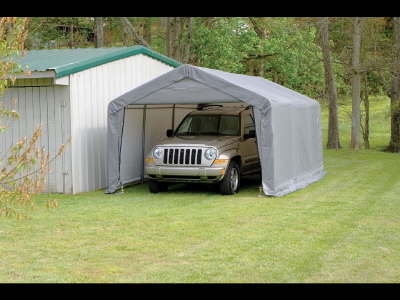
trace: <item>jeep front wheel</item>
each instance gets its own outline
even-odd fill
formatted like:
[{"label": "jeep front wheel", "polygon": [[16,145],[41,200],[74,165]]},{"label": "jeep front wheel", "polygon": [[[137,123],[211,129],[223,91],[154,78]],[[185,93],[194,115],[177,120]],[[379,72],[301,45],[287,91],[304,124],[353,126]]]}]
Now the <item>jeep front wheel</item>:
[{"label": "jeep front wheel", "polygon": [[220,193],[223,195],[230,195],[234,194],[239,190],[240,182],[240,169],[239,165],[235,162],[231,161],[226,171],[226,173],[223,179],[220,183]]},{"label": "jeep front wheel", "polygon": [[149,191],[152,193],[158,193],[164,191],[166,191],[168,188],[167,183],[163,182],[159,182],[152,180],[150,180],[149,183]]}]

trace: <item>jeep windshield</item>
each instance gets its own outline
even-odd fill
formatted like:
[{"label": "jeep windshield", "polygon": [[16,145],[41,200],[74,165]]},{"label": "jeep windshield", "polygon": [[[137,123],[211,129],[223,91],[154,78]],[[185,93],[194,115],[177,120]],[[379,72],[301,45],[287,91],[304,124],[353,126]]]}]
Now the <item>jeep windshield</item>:
[{"label": "jeep windshield", "polygon": [[239,116],[235,115],[198,115],[194,114],[186,116],[179,126],[175,132],[175,136],[202,136],[206,135],[227,136],[240,136],[240,121]]}]

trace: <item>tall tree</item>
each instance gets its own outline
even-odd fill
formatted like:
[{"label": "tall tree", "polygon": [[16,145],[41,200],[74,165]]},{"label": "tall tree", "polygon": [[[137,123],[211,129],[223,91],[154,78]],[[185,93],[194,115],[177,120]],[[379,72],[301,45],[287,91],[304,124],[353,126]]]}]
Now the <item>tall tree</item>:
[{"label": "tall tree", "polygon": [[370,148],[369,139],[369,98],[368,77],[368,72],[366,72],[364,76],[364,85],[363,96],[362,100],[364,104],[364,115],[365,113],[364,120],[364,125],[361,126],[362,128],[363,137],[364,141],[364,145],[365,149],[369,149]]},{"label": "tall tree", "polygon": [[324,66],[325,74],[325,83],[326,89],[328,96],[329,110],[328,135],[327,148],[336,149],[341,148],[339,136],[338,123],[337,100],[337,96],[336,83],[334,74],[332,66],[331,53],[329,43],[329,30],[328,26],[329,21],[328,17],[318,17],[318,22],[321,38],[321,45],[323,57]]},{"label": "tall tree", "polygon": [[104,47],[103,46],[104,42],[103,23],[103,18],[101,17],[95,17],[95,30],[96,44],[96,48]]},{"label": "tall tree", "polygon": [[70,48],[74,48],[75,46],[74,28],[74,18],[71,18],[70,23],[69,32],[70,30],[69,35],[69,41],[68,45]]},{"label": "tall tree", "polygon": [[166,48],[166,52],[167,56],[174,57],[172,58],[178,59],[176,54],[177,50],[177,26],[179,19],[179,17],[166,17],[165,21],[166,31],[165,29],[166,34],[165,39]]},{"label": "tall tree", "polygon": [[143,32],[143,36],[145,41],[149,44],[151,44],[152,36],[152,18],[150,17],[146,17],[144,21]]},{"label": "tall tree", "polygon": [[191,61],[191,49],[192,45],[193,27],[193,22],[192,17],[188,17],[187,26],[187,42],[183,45],[185,45],[184,55],[182,59],[183,62],[186,63],[190,63]]},{"label": "tall tree", "polygon": [[369,38],[363,39],[361,48],[362,74],[363,87],[361,93],[364,110],[362,111],[361,126],[365,149],[370,149],[369,136],[370,110],[369,99],[369,95],[382,89],[387,89],[387,84],[383,84],[379,82],[379,78],[389,73],[391,63],[390,58],[390,51],[392,48],[392,41],[384,34],[387,21],[383,18],[364,18],[362,31],[364,36]]},{"label": "tall tree", "polygon": [[165,35],[165,43],[166,55],[171,57],[179,61],[187,62],[189,58],[189,52],[191,51],[192,37],[192,17],[164,17]]},{"label": "tall tree", "polygon": [[361,40],[362,18],[356,16],[353,20],[353,44],[352,67],[352,119],[351,142],[351,148],[355,150],[360,150],[360,101],[361,81],[360,58]]},{"label": "tall tree", "polygon": [[391,135],[390,142],[388,147],[388,151],[395,152],[400,152],[400,17],[394,17],[393,21],[394,25],[393,31],[394,35],[394,54],[392,67],[393,69],[392,85],[390,94],[391,102]]},{"label": "tall tree", "polygon": [[274,55],[272,54],[267,54],[263,53],[264,49],[263,44],[267,37],[268,31],[266,26],[267,24],[267,18],[263,17],[249,17],[250,22],[258,38],[258,46],[261,50],[262,53],[258,53],[250,55],[245,59],[247,64],[247,68],[249,73],[255,76],[259,76],[264,77],[265,65],[266,57]]},{"label": "tall tree", "polygon": [[170,17],[165,17],[163,18],[163,22],[165,29],[165,47],[166,55],[169,56],[170,56],[171,52],[170,46],[171,44],[170,40],[171,32]]}]

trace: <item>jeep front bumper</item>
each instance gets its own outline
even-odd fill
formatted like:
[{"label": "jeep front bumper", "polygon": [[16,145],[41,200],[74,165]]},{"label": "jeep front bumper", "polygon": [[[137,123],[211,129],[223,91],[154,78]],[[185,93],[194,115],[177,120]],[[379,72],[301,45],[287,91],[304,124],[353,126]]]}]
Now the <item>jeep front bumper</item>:
[{"label": "jeep front bumper", "polygon": [[216,182],[221,180],[224,176],[226,167],[225,166],[215,167],[187,167],[165,166],[145,166],[145,173],[151,178],[159,181],[182,182]]}]

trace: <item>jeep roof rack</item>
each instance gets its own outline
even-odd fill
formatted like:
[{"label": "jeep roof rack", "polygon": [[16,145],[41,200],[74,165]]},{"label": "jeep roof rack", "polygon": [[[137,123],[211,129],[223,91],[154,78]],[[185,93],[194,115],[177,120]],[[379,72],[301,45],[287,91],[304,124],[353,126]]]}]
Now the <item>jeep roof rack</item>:
[{"label": "jeep roof rack", "polygon": [[197,105],[197,110],[201,110],[205,109],[209,107],[227,108],[243,108],[243,110],[247,110],[252,106],[250,105],[229,106],[225,106],[221,104],[202,104],[202,103]]},{"label": "jeep roof rack", "polygon": [[223,107],[223,105],[217,104],[198,104],[197,109],[198,110],[202,110],[209,107]]}]

